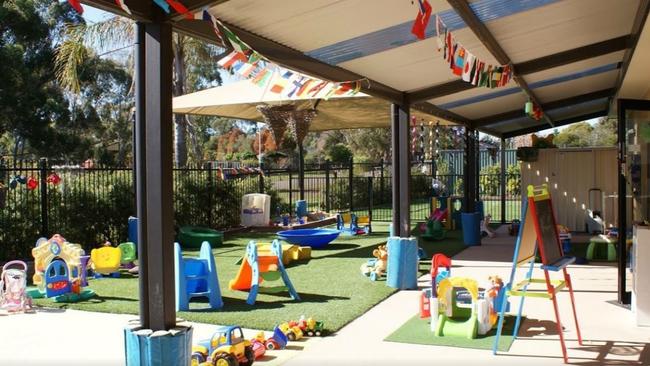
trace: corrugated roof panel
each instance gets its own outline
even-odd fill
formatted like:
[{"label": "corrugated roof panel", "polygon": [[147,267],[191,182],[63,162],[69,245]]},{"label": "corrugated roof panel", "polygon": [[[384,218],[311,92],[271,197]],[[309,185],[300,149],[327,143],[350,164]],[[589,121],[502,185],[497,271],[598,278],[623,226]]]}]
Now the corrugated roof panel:
[{"label": "corrugated roof panel", "polygon": [[601,98],[595,100],[575,105],[547,111],[548,115],[554,120],[561,120],[569,118],[587,114],[596,111],[606,109],[608,104],[608,98]]},{"label": "corrugated roof panel", "polygon": [[534,89],[535,93],[542,103],[550,101],[563,99],[578,95],[585,94],[596,91],[614,87],[615,85],[618,74],[618,69],[613,69],[613,70],[602,73],[590,75],[579,79],[572,80],[569,82],[560,83]]},{"label": "corrugated roof panel", "polygon": [[465,105],[455,108],[449,109],[452,111],[470,119],[475,119],[490,116],[519,108],[523,108],[524,104],[527,100],[527,98],[523,92],[516,92],[518,93],[507,95],[502,97],[486,100],[479,104],[473,104]]},{"label": "corrugated roof panel", "polygon": [[516,15],[497,19],[485,24],[514,63],[528,60],[628,34],[630,33],[639,0],[565,0],[537,8],[533,11],[518,13]]},{"label": "corrugated roof panel", "polygon": [[[398,48],[349,61],[338,66],[342,67],[386,84],[400,90],[413,90],[454,80],[459,78],[452,74],[448,64],[444,61],[442,52],[437,52],[437,42],[433,39],[428,39]],[[494,62],[487,51],[467,28],[458,31],[459,37],[467,38],[466,46],[479,54],[485,55],[490,62]]]},{"label": "corrugated roof panel", "polygon": [[[410,19],[408,21],[370,33],[363,34],[356,37],[306,52],[310,56],[330,64],[339,64],[362,57],[385,51],[419,41],[410,32],[414,20]],[[523,12],[556,2],[558,0],[477,0],[470,5],[481,21],[486,22]],[[452,9],[440,11],[440,9],[434,7],[434,11],[439,16],[451,32],[467,27],[459,15]],[[427,29],[425,37],[434,37],[436,33],[435,22],[431,21]]]},{"label": "corrugated roof panel", "polygon": [[619,51],[613,53],[585,60],[538,72],[526,75],[523,77],[527,82],[531,83],[556,77],[560,75],[572,74],[586,70],[593,69],[601,66],[610,65],[615,65],[623,60],[624,51]]}]

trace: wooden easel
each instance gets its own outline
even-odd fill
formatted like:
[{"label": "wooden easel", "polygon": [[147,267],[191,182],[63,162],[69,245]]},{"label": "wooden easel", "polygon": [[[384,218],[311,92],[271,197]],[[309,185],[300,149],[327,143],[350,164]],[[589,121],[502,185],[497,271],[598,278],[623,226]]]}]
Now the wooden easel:
[{"label": "wooden easel", "polygon": [[[513,259],[513,264],[509,281],[505,288],[507,296],[522,296],[518,310],[513,335],[516,340],[520,323],[525,297],[547,298],[552,301],[556,318],[556,324],[565,364],[568,360],[558,306],[556,294],[566,287],[569,291],[579,344],[582,345],[582,340],[578,322],[574,297],[570,276],[567,271],[566,267],[575,261],[575,257],[565,256],[558,236],[551,198],[546,184],[536,187],[528,185],[528,198],[524,203],[522,221],[516,243]],[[503,327],[506,305],[507,301],[503,301],[499,316],[493,353],[497,354],[499,340]],[[536,255],[539,246],[542,263],[541,268],[544,272],[544,278],[532,278]],[[514,284],[517,267],[529,265],[526,278],[519,282]],[[546,284],[546,291],[528,292],[528,284]],[[548,272],[562,272],[563,276],[562,280],[552,280]]]}]

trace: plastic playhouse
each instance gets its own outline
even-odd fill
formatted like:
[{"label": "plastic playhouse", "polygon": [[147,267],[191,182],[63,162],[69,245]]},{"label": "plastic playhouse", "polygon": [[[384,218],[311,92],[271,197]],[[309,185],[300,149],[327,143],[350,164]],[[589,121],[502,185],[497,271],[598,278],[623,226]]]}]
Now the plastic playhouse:
[{"label": "plastic playhouse", "polygon": [[174,243],[174,258],[176,279],[175,283],[176,299],[176,311],[189,311],[189,302],[192,298],[201,297],[206,297],[209,301],[210,309],[218,309],[224,306],[219,285],[216,266],[212,252],[212,248],[208,242],[204,242],[201,246],[200,254],[198,258],[184,258],[179,243]]},{"label": "plastic playhouse", "polygon": [[[271,244],[271,251],[270,255],[258,252],[258,247],[255,241],[250,241],[247,246],[245,258],[242,262],[239,270],[236,276],[229,284],[229,289],[234,290],[249,291],[249,295],[247,301],[248,305],[254,305],[258,292],[266,292],[275,293],[283,291],[288,291],[292,299],[299,301],[300,298],[289,278],[282,261],[282,247],[279,240],[274,240]],[[264,280],[271,283],[279,281],[281,279],[284,284],[277,286],[260,286]]]},{"label": "plastic playhouse", "polygon": [[84,286],[87,286],[86,269],[89,259],[80,245],[67,242],[61,235],[57,234],[50,239],[40,238],[32,250],[32,254],[34,258],[35,273],[33,277],[33,282],[36,287],[27,291],[32,298],[53,298],[57,302],[74,302],[89,299],[95,295],[94,291]]}]

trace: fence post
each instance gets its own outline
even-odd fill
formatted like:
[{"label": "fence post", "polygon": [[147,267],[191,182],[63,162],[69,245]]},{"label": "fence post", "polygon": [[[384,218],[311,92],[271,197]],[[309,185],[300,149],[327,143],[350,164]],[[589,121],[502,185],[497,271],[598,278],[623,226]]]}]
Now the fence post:
[{"label": "fence post", "polygon": [[326,159],[325,164],[325,211],[329,213],[331,208],[330,205],[330,161]]},{"label": "fence post", "polygon": [[262,169],[260,167],[259,178],[259,192],[261,193],[265,193],[264,174]]},{"label": "fence post", "polygon": [[385,187],[384,180],[384,162],[383,157],[380,161],[380,203],[384,203],[385,191],[384,192]]},{"label": "fence post", "polygon": [[[292,177],[291,170],[289,170],[289,203],[290,207],[293,205],[293,192]],[[291,209],[290,209],[290,213],[291,213]]]},{"label": "fence post", "polygon": [[49,226],[48,217],[48,208],[47,175],[47,161],[45,158],[41,158],[39,162],[40,173],[40,192],[41,226],[41,230],[40,235],[43,237],[48,237]]},{"label": "fence post", "polygon": [[[373,211],[373,177],[368,177],[368,201],[369,199],[368,208],[368,214],[369,222],[372,223]],[[370,225],[369,229],[370,227],[369,233],[371,233],[371,230],[372,226]]]},{"label": "fence post", "polygon": [[349,165],[349,190],[350,208],[350,212],[352,212],[354,208],[353,200],[354,196],[353,178],[354,178],[353,162],[353,158],[350,158]]},{"label": "fence post", "polygon": [[205,164],[207,164],[208,179],[208,214],[207,219],[208,217],[208,223],[209,227],[215,227],[213,226],[212,215],[212,207],[213,201],[212,197],[214,189],[213,167],[211,162],[209,162]]},{"label": "fence post", "polygon": [[505,149],[506,145],[505,138],[501,138],[500,170],[501,170],[500,174],[500,178],[501,198],[500,196],[501,204],[501,223],[506,223],[506,191],[507,187],[506,172],[506,153]]}]

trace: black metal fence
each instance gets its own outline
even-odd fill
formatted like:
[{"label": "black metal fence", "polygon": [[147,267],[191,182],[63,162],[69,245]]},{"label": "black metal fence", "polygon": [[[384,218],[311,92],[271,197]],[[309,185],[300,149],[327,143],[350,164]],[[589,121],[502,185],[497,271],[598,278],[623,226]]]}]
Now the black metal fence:
[{"label": "black metal fence", "polygon": [[[115,243],[126,240],[128,216],[135,215],[134,181],[132,169],[123,167],[87,167],[56,165],[45,160],[10,163],[0,160],[0,260],[30,257],[31,248],[38,237],[59,233],[89,249],[107,240]],[[174,202],[176,226],[190,225],[222,228],[237,227],[240,223],[241,196],[249,193],[264,192],[272,196],[272,218],[278,214],[293,212],[292,203],[299,199],[299,176],[297,171],[287,170],[265,171],[264,175],[246,173],[224,180],[211,165],[174,170]],[[316,166],[308,166],[305,172],[305,197],[311,210],[335,211],[352,211],[361,215],[369,215],[376,221],[390,221],[392,217],[391,170],[389,165],[382,162],[376,164],[360,163],[334,166],[328,163]],[[507,176],[505,217],[501,210],[501,174],[480,174],[480,196],[484,203],[485,212],[491,215],[494,221],[508,221],[519,218],[521,206],[520,199],[520,177],[518,172],[509,172]],[[433,177],[429,171],[416,164],[411,177],[411,220],[425,220],[431,211],[431,202]],[[452,197],[461,197],[463,190],[463,177],[460,173],[436,176]],[[60,177],[60,182],[56,185],[51,178],[54,173]]]}]

